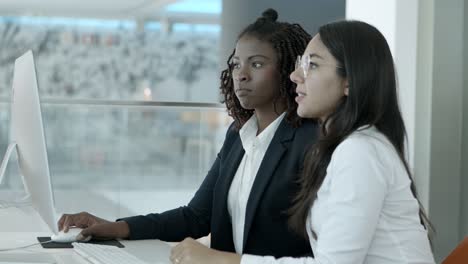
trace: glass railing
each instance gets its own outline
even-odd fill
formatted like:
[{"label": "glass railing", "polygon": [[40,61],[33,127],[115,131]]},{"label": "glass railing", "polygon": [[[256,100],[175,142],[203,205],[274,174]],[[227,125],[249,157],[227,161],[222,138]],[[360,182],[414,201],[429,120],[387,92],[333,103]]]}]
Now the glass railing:
[{"label": "glass railing", "polygon": [[[116,101],[43,100],[42,111],[55,203],[58,212],[69,212],[88,211],[109,219],[131,215],[162,211],[184,205],[189,201],[209,170],[223,142],[226,130],[231,122],[223,105],[199,103],[122,102]],[[9,142],[9,103],[4,101],[0,106],[0,152],[2,157]],[[14,159],[9,164],[4,182],[0,186],[0,190],[24,190]]]}]

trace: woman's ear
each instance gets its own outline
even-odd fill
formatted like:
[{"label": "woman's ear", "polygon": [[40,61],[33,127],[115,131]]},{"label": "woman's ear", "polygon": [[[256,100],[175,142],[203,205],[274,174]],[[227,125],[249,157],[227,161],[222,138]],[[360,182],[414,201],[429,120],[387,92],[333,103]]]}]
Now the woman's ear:
[{"label": "woman's ear", "polygon": [[345,79],[344,86],[344,95],[347,96],[349,95],[349,83],[347,79]]}]

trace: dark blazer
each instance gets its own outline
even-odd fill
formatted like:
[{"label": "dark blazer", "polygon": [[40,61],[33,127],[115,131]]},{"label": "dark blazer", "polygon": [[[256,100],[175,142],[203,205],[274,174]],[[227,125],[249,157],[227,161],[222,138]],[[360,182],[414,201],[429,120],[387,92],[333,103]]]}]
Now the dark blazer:
[{"label": "dark blazer", "polygon": [[[258,255],[268,255],[278,257],[311,255],[311,248],[308,240],[300,237],[288,228],[287,222],[288,218],[285,212],[291,205],[291,199],[298,187],[296,180],[303,163],[304,154],[308,147],[318,138],[318,127],[315,122],[305,119],[300,127],[294,129],[284,118],[276,132],[266,152],[255,179],[247,205],[244,234],[243,253]],[[187,237],[197,238],[205,236],[211,233],[211,247],[218,250],[235,252],[230,215],[227,206],[227,198],[231,183],[244,154],[244,150],[237,130],[231,125],[227,132],[225,141],[212,167],[198,190],[188,205],[158,214],[152,214],[119,219],[127,222],[130,228],[130,239],[145,239],[154,238],[166,241],[180,241]]]}]

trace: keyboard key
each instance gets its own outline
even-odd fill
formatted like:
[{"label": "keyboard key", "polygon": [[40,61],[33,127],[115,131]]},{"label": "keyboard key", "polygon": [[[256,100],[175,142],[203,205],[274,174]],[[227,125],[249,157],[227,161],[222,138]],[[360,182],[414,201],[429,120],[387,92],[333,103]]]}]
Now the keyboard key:
[{"label": "keyboard key", "polygon": [[78,243],[76,242],[72,244],[76,253],[89,262],[93,264],[148,264],[143,261],[132,255],[123,249],[114,246],[100,245],[85,243]]}]

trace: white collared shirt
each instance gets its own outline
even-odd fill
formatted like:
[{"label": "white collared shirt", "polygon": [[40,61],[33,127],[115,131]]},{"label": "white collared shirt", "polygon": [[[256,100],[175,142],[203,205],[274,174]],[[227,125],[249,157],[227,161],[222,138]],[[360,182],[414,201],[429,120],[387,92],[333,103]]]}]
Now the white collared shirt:
[{"label": "white collared shirt", "polygon": [[[389,264],[393,263],[406,264],[431,264],[435,263],[430,247],[426,231],[420,223],[419,212],[419,206],[410,189],[410,180],[404,166],[395,149],[384,135],[373,127],[358,130],[340,143],[333,153],[331,160],[327,168],[327,175],[317,193],[317,197],[309,213],[306,226],[309,239],[315,257],[299,258],[286,257],[278,259],[267,256],[242,255],[241,264],[263,263],[274,264],[334,264],[338,263],[369,264]],[[316,238],[312,234],[312,230],[316,233]]]},{"label": "white collared shirt", "polygon": [[239,132],[240,137],[245,153],[241,161],[231,184],[228,196],[228,210],[231,217],[234,245],[237,253],[242,255],[245,218],[247,203],[251,190],[259,168],[264,156],[277,129],[286,114],[284,112],[257,136],[258,126],[256,115],[253,115],[243,126]]}]

